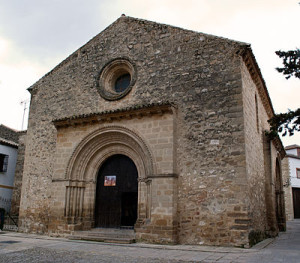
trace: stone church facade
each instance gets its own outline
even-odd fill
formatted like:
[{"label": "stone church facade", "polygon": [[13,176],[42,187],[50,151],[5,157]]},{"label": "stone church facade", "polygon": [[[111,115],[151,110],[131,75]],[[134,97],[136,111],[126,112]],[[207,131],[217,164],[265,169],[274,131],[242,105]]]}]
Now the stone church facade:
[{"label": "stone church facade", "polygon": [[19,218],[19,227],[21,231],[59,236],[71,234],[75,231],[89,230],[95,227],[134,227],[137,240],[149,242],[191,244],[247,246],[269,235],[275,235],[285,227],[281,172],[280,164],[285,152],[279,139],[270,141],[264,134],[269,127],[267,121],[274,113],[264,81],[249,45],[244,43],[143,20],[122,16],[29,88],[31,99],[29,123],[26,138],[25,160]]}]

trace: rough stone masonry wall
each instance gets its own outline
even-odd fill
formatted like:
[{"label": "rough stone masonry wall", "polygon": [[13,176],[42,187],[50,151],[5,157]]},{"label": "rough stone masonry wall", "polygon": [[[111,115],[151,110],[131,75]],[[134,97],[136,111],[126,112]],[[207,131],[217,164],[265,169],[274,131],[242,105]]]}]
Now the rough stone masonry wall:
[{"label": "rough stone masonry wall", "polygon": [[[257,87],[253,81],[249,72],[244,62],[242,60],[241,65],[243,84],[243,93],[245,124],[245,136],[246,158],[246,168],[247,182],[249,194],[249,217],[253,220],[249,221],[248,228],[252,235],[256,235],[260,236],[260,239],[265,237],[266,233],[269,229],[267,216],[266,183],[272,184],[272,180],[274,183],[274,174],[275,170],[274,162],[276,159],[276,148],[275,150],[271,147],[270,152],[264,154],[264,144],[266,140],[265,131],[270,129],[268,122],[269,117],[264,106]],[[245,230],[246,228],[246,220],[245,222]],[[268,165],[264,165],[268,162]],[[272,177],[269,180],[268,177]],[[267,158],[271,160],[266,160]]]},{"label": "rough stone masonry wall", "polygon": [[293,202],[292,191],[290,174],[289,159],[289,157],[285,157],[282,161],[282,174],[284,186],[285,205],[286,215],[286,219],[289,220],[293,220],[294,218],[294,213]]},{"label": "rough stone masonry wall", "polygon": [[[28,130],[20,215],[21,219],[21,229],[25,231],[45,233],[48,229],[51,193],[50,187],[54,169],[54,162],[56,147],[56,130],[52,122],[54,119],[131,106],[166,101],[170,101],[177,105],[178,109],[177,147],[176,151],[179,177],[178,210],[179,243],[222,245],[242,245],[247,243],[247,235],[239,227],[238,219],[248,211],[245,205],[248,201],[245,171],[244,126],[242,106],[242,88],[239,56],[235,55],[241,44],[229,40],[127,17],[122,17],[68,58],[33,86]],[[137,67],[137,81],[131,92],[124,99],[112,102],[101,99],[96,88],[100,70],[108,61],[118,57],[128,57]]]},{"label": "rough stone masonry wall", "polygon": [[23,171],[25,154],[26,134],[26,132],[19,132],[18,149],[18,153],[16,166],[14,180],[14,187],[12,196],[11,209],[10,211],[11,215],[18,216],[19,214],[21,196],[21,192],[23,175]]}]

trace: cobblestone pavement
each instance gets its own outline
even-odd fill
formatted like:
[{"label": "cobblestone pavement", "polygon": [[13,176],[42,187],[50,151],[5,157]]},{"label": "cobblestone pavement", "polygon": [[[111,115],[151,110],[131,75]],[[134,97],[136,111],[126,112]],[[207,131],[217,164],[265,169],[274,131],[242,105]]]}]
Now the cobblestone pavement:
[{"label": "cobblestone pavement", "polygon": [[25,262],[23,263],[52,262],[111,262],[115,263],[124,262],[136,262],[149,263],[168,262],[172,263],[187,262],[216,262],[223,263],[232,262],[259,263],[270,262],[274,263],[281,262],[296,263],[300,262],[300,220],[295,220],[288,223],[288,231],[279,235],[275,240],[267,240],[250,249],[229,248],[221,247],[191,246],[178,245],[174,246],[153,245],[140,243],[127,245],[111,244],[93,242],[77,241],[71,241],[59,238],[52,238],[45,236],[30,235],[10,232],[0,233],[0,262],[10,263]]}]

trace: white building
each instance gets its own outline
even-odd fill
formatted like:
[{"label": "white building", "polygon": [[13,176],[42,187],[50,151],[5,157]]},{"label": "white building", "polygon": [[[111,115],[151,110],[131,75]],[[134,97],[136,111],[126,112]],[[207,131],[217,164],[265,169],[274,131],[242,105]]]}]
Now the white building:
[{"label": "white building", "polygon": [[16,165],[17,160],[18,144],[18,133],[15,131],[3,125],[0,125],[0,208],[4,208],[8,212],[10,211],[12,195]]},{"label": "white building", "polygon": [[288,171],[289,178],[287,178],[287,186],[285,198],[286,206],[287,218],[290,220],[294,218],[300,218],[300,146],[298,145],[290,145],[285,148],[286,152],[286,157],[284,158],[288,161],[287,162],[288,165],[286,170]]}]

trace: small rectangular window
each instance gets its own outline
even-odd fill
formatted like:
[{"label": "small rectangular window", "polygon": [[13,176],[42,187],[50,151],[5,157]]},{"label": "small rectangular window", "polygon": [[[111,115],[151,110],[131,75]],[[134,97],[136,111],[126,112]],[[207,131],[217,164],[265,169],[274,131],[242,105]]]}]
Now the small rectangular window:
[{"label": "small rectangular window", "polygon": [[296,176],[299,180],[300,178],[300,168],[296,168]]},{"label": "small rectangular window", "polygon": [[4,154],[0,154],[0,172],[7,172],[8,162],[8,158],[9,156]]}]

